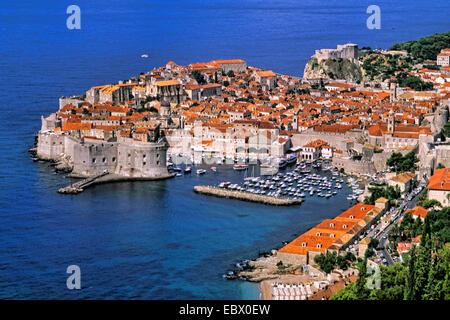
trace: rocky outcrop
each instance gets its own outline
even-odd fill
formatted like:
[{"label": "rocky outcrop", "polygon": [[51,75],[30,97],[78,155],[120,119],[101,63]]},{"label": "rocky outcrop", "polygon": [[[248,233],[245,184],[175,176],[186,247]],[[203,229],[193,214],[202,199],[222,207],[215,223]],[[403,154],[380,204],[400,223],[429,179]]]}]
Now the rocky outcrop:
[{"label": "rocky outcrop", "polygon": [[362,72],[358,62],[354,62],[348,59],[344,59],[340,58],[336,59],[324,59],[319,62],[316,57],[312,57],[305,66],[304,70],[303,79],[308,80],[313,80],[322,79],[330,81],[337,80],[344,80],[355,83],[362,81]]}]

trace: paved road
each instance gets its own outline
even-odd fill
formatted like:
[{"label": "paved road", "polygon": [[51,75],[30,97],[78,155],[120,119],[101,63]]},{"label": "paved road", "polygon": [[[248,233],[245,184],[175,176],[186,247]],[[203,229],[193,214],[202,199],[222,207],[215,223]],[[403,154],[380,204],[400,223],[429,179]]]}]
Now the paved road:
[{"label": "paved road", "polygon": [[390,224],[382,231],[380,232],[381,227],[377,227],[369,233],[368,237],[369,236],[377,238],[379,241],[379,247],[384,248],[381,251],[382,257],[386,259],[386,264],[389,265],[395,264],[391,256],[386,248],[387,237],[390,229],[403,217],[404,213],[407,209],[414,208],[419,197],[420,193],[415,196],[409,201],[406,199],[410,196],[405,194],[405,199],[399,207],[394,209],[394,210],[391,214],[392,220]]}]

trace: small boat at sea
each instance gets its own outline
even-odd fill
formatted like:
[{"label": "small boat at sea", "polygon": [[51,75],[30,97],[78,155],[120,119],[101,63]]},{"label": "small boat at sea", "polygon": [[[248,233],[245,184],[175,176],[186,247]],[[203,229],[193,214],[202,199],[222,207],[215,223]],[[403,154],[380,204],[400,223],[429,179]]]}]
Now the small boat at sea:
[{"label": "small boat at sea", "polygon": [[248,165],[244,164],[235,164],[233,167],[234,170],[239,171],[247,170],[248,169]]},{"label": "small boat at sea", "polygon": [[210,168],[212,169],[211,170],[214,172],[218,171],[216,170],[218,169],[214,166]]},{"label": "small boat at sea", "polygon": [[142,58],[146,59],[147,58],[150,56],[147,54],[142,54],[141,57]]},{"label": "small boat at sea", "polygon": [[197,169],[196,173],[199,175],[207,173],[206,172],[206,170],[202,169]]},{"label": "small boat at sea", "polygon": [[184,170],[185,175],[187,173],[191,173],[191,167],[186,167]]}]

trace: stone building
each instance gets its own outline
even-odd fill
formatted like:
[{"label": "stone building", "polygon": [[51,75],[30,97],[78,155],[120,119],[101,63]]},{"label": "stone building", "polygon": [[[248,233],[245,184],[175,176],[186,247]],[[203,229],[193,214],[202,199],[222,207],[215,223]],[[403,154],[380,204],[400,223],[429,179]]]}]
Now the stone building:
[{"label": "stone building", "polygon": [[450,168],[442,168],[444,169],[439,169],[435,171],[433,175],[430,177],[429,182],[427,186],[428,192],[428,199],[434,199],[440,202],[444,206],[450,206]]},{"label": "stone building", "polygon": [[440,54],[437,57],[437,59],[436,64],[440,66],[449,66],[450,64],[450,48],[445,48],[447,49],[442,49]]},{"label": "stone building", "polygon": [[90,104],[99,103],[104,103],[107,101],[112,101],[115,105],[123,104],[128,101],[134,100],[133,89],[138,83],[126,83],[124,84],[117,84],[111,85],[95,86],[90,89],[86,92],[86,99]]},{"label": "stone building", "polygon": [[227,73],[232,70],[235,71],[244,71],[247,67],[247,62],[241,59],[231,59],[227,60],[215,60],[211,62],[214,63],[218,65],[222,68],[223,72]]},{"label": "stone building", "polygon": [[337,49],[320,49],[315,51],[314,57],[319,61],[329,59],[336,59],[340,58],[344,59],[355,60],[358,58],[358,45],[349,43],[347,44],[341,45],[337,45]]},{"label": "stone building", "polygon": [[170,80],[165,80],[157,81],[154,77],[150,81],[146,83],[146,95],[154,98],[158,98],[159,100],[166,99],[170,102],[179,104],[186,100],[186,96],[183,89],[183,85],[180,81],[176,79]]},{"label": "stone building", "polygon": [[276,75],[273,71],[269,70],[264,70],[266,71],[254,71],[253,75],[255,79],[255,81],[261,84],[263,90],[271,90],[275,88],[276,84]]},{"label": "stone building", "polygon": [[315,265],[314,258],[322,253],[331,252],[343,253],[350,243],[351,243],[370,227],[382,214],[385,211],[373,205],[357,204],[343,212],[334,219],[328,219],[323,221],[282,248],[277,253],[277,257],[285,264],[291,264],[297,266],[302,265],[304,266],[308,264]]}]

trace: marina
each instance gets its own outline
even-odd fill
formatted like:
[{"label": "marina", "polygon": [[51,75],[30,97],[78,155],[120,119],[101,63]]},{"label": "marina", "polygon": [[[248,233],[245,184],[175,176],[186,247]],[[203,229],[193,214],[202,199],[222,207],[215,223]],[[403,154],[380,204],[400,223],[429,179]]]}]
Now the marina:
[{"label": "marina", "polygon": [[[328,162],[322,163],[322,161],[308,162],[301,162],[297,165],[292,165],[298,161],[294,155],[285,159],[280,159],[284,166],[280,168],[273,167],[267,164],[263,164],[259,166],[251,166],[250,170],[248,165],[237,164],[233,166],[233,170],[238,171],[245,171],[242,182],[238,183],[232,183],[229,181],[223,181],[209,187],[208,191],[199,193],[217,195],[221,193],[216,190],[232,191],[231,193],[225,192],[222,193],[225,197],[246,199],[249,197],[243,195],[257,195],[261,202],[271,202],[262,199],[271,197],[295,200],[301,202],[310,197],[320,197],[329,199],[337,195],[342,190],[343,185],[347,184],[352,192],[346,198],[352,205],[364,191],[363,191],[355,178],[348,177],[344,174],[337,171],[333,170]],[[199,169],[198,170],[203,174],[208,171]],[[259,171],[259,175],[255,175],[255,168]],[[267,170],[272,170],[268,174]]]}]

